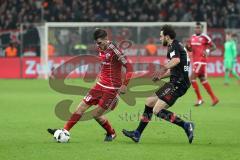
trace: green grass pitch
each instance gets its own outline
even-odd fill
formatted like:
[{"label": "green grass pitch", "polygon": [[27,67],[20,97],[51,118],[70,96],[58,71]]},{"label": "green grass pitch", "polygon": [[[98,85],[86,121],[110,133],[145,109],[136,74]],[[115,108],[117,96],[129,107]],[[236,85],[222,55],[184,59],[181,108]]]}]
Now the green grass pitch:
[{"label": "green grass pitch", "polygon": [[[195,95],[192,89],[173,106],[171,110],[178,114],[184,114],[196,124],[195,137],[193,144],[189,145],[183,129],[164,121],[154,120],[150,123],[145,131],[139,144],[136,144],[122,135],[121,131],[123,128],[130,129],[135,129],[138,123],[138,116],[143,110],[145,98],[141,98],[137,99],[137,103],[134,107],[130,107],[121,100],[115,111],[108,114],[107,116],[116,130],[118,135],[114,142],[109,143],[103,142],[104,134],[104,130],[93,120],[78,123],[71,131],[71,138],[70,143],[62,144],[54,142],[52,137],[45,131],[49,127],[55,127],[59,128],[63,127],[64,122],[56,117],[54,111],[54,107],[60,100],[67,99],[74,99],[74,104],[71,109],[74,110],[75,107],[82,98],[82,96],[66,95],[56,92],[49,87],[48,81],[42,80],[0,80],[0,124],[1,128],[0,137],[0,159],[3,160],[64,160],[106,160],[110,159],[129,160],[133,159],[138,160],[149,160],[154,159],[165,160],[174,159],[193,160],[197,159],[204,160],[224,159],[231,160],[240,160],[240,87],[235,80],[228,87],[224,86],[222,78],[211,78],[210,82],[214,91],[220,99],[220,103],[215,107],[210,106],[210,98],[202,87],[200,88],[205,100],[205,104],[201,107],[197,108],[192,106],[195,101]],[[69,83],[80,84],[84,84],[79,80],[69,80]]]}]

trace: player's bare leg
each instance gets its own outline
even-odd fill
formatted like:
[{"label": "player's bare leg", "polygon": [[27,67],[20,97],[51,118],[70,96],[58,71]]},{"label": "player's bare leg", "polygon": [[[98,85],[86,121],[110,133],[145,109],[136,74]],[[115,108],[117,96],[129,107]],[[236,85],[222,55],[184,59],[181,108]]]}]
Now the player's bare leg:
[{"label": "player's bare leg", "polygon": [[194,106],[198,106],[203,104],[204,102],[200,93],[200,92],[197,82],[197,77],[193,71],[190,77],[192,85],[192,87],[193,87],[195,92],[197,96],[197,100],[195,104],[194,105]]},{"label": "player's bare leg", "polygon": [[100,107],[99,107],[95,109],[94,109],[92,113],[93,116],[96,121],[105,129],[107,133],[106,132],[106,136],[104,140],[105,141],[112,141],[115,137],[116,139],[116,134],[114,129],[112,127],[107,118],[103,115],[106,111],[106,110]]},{"label": "player's bare leg", "polygon": [[[65,128],[67,131],[71,131],[70,130],[80,119],[84,113],[90,106],[91,105],[87,105],[83,100],[78,106],[76,109],[76,110],[72,115],[64,126],[64,130]],[[48,131],[50,134],[54,134],[54,132],[58,129],[50,129],[49,127]]]},{"label": "player's bare leg", "polygon": [[80,119],[84,113],[90,106],[91,105],[86,104],[83,100],[79,105],[76,110],[72,115],[66,124],[64,125],[64,129],[65,129],[69,131]]},{"label": "player's bare leg", "polygon": [[207,82],[207,78],[204,76],[203,76],[199,77],[199,78],[202,84],[208,93],[211,97],[212,101],[212,106],[215,106],[219,101],[219,100],[215,95],[213,92],[213,91],[208,81]]}]

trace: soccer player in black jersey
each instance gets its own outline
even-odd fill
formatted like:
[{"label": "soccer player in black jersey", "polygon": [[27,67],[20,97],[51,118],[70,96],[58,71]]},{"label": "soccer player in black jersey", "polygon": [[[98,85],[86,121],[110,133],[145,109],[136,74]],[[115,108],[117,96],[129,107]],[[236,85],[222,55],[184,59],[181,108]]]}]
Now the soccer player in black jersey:
[{"label": "soccer player in black jersey", "polygon": [[158,117],[170,122],[184,129],[190,143],[192,143],[193,139],[194,124],[190,122],[186,122],[167,109],[173,105],[179,97],[183,96],[187,91],[190,86],[190,83],[188,75],[189,71],[189,64],[190,62],[186,50],[180,42],[175,39],[176,34],[173,28],[169,25],[165,25],[161,28],[160,35],[160,39],[163,45],[168,47],[167,57],[169,61],[163,66],[161,66],[160,70],[154,73],[153,78],[154,82],[170,76],[170,81],[165,84],[152,96],[147,98],[145,105],[145,109],[140,122],[136,130],[132,131],[128,131],[124,129],[122,131],[124,135],[130,138],[135,142],[139,142],[142,133],[145,128],[151,119],[153,113]]}]

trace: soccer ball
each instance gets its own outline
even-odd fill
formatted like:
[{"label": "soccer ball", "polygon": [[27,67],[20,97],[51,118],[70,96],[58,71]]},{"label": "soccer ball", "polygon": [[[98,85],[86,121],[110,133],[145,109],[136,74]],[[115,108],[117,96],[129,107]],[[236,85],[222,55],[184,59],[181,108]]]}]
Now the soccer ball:
[{"label": "soccer ball", "polygon": [[56,130],[54,134],[54,138],[57,142],[62,143],[67,143],[68,142],[70,138],[70,134],[67,130],[63,129],[60,129]]}]

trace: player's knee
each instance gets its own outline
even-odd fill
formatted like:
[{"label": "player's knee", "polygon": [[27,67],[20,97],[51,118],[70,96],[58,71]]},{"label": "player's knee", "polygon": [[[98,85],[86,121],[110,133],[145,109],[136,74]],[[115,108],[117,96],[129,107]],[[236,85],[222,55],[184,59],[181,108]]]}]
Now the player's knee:
[{"label": "player's knee", "polygon": [[106,110],[100,107],[97,108],[96,107],[93,111],[92,109],[92,114],[93,118],[98,118],[103,115]]},{"label": "player's knee", "polygon": [[158,114],[157,110],[153,109],[153,114],[156,115]]},{"label": "player's knee", "polygon": [[92,117],[97,120],[99,119],[100,115],[100,114],[96,112],[92,112]]},{"label": "player's knee", "polygon": [[87,103],[81,102],[78,106],[76,110],[76,113],[81,114],[83,114],[89,107],[89,105],[85,104]]},{"label": "player's knee", "polygon": [[158,115],[158,113],[162,110],[160,108],[154,107],[153,109],[153,113],[154,115]]},{"label": "player's knee", "polygon": [[84,110],[81,108],[77,108],[75,112],[75,113],[83,115],[85,111],[86,110]]},{"label": "player's knee", "polygon": [[150,107],[153,107],[155,104],[156,103],[153,97],[148,97],[146,100],[145,104]]},{"label": "player's knee", "polygon": [[199,77],[199,78],[201,82],[205,82],[206,80],[206,78],[204,77]]},{"label": "player's knee", "polygon": [[101,116],[97,114],[93,113],[92,114],[92,118],[96,120],[97,122],[101,123],[102,121],[101,117],[100,119]]},{"label": "player's knee", "polygon": [[94,117],[94,118],[98,123],[103,124],[105,121],[106,123],[106,118],[105,118],[102,116],[97,116],[99,117]]}]

